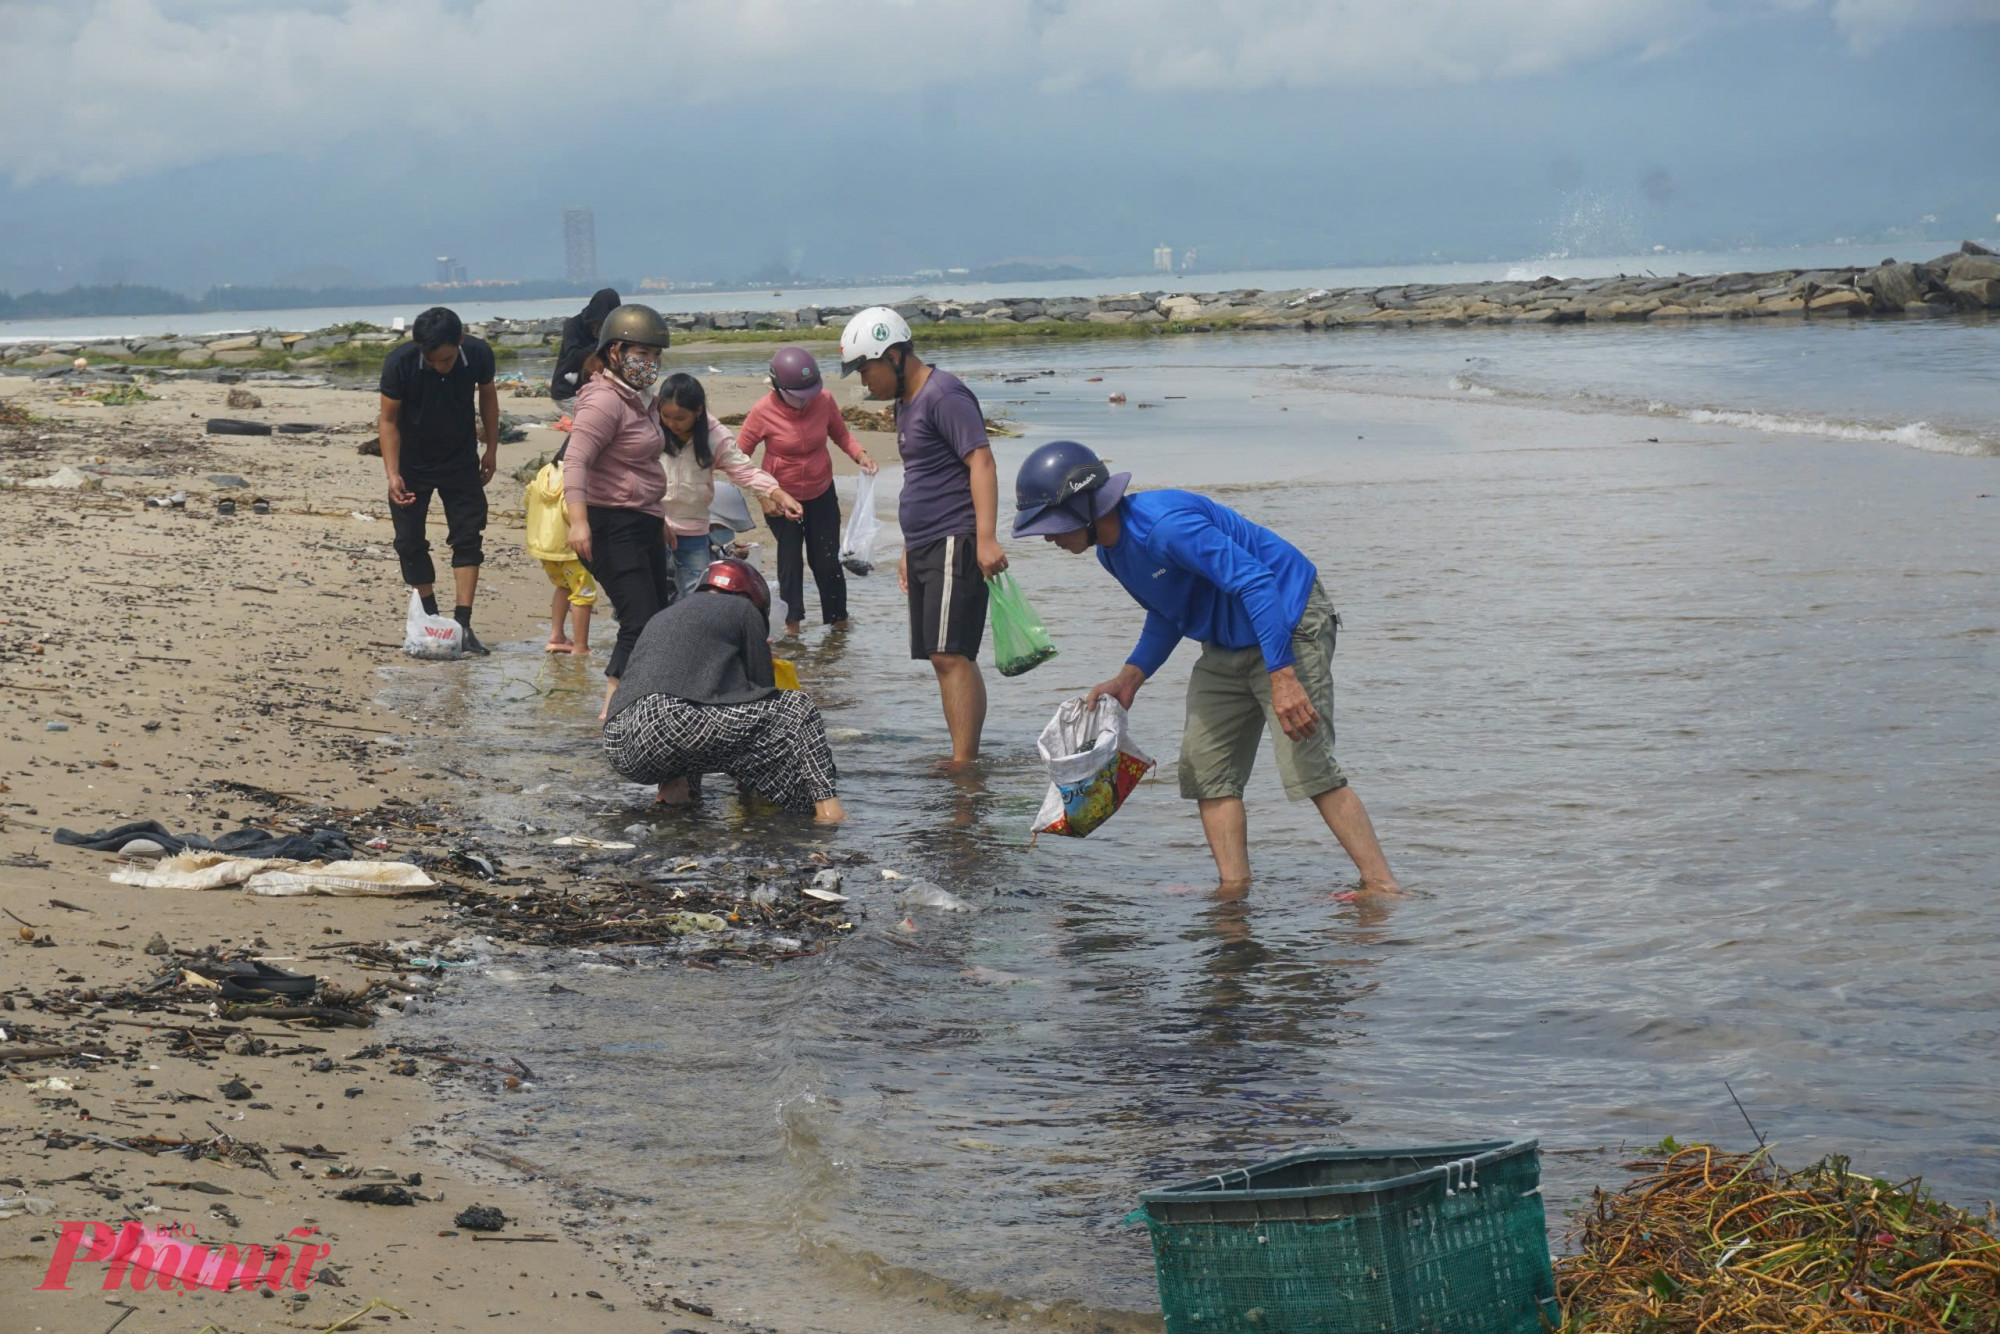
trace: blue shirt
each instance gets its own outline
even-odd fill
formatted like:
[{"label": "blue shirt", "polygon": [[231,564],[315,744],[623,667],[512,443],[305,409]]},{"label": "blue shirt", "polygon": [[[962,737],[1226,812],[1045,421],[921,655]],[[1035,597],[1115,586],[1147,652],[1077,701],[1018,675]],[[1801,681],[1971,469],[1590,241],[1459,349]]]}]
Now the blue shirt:
[{"label": "blue shirt", "polygon": [[1172,489],[1129,495],[1120,502],[1121,534],[1116,546],[1098,548],[1098,560],[1148,612],[1144,629],[1128,661],[1151,678],[1184,637],[1234,650],[1260,647],[1268,671],[1293,665],[1291,639],[1318,575],[1314,564],[1283,538],[1204,496]]}]

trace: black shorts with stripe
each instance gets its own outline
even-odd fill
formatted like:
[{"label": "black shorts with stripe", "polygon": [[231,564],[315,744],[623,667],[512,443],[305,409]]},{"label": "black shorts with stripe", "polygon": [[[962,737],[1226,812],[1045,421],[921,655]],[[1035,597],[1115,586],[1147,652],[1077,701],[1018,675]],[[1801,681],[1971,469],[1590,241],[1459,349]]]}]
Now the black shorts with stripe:
[{"label": "black shorts with stripe", "polygon": [[983,641],[988,605],[988,590],[977,563],[975,539],[970,535],[946,537],[908,552],[908,592],[911,632],[911,658],[924,661],[938,653],[976,659]]}]

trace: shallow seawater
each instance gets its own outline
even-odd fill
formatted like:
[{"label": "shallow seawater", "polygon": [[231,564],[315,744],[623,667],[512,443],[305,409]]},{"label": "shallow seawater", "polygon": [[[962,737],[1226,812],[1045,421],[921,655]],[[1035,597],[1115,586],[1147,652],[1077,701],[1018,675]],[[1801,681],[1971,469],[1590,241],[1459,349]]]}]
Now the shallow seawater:
[{"label": "shallow seawater", "polygon": [[[1141,693],[1133,729],[1163,768],[1090,840],[1028,840],[1043,785],[1033,740],[1060,700],[1113,673],[1139,630],[1140,613],[1091,561],[1017,543],[1014,568],[1062,655],[1014,681],[989,673],[988,755],[970,776],[935,772],[945,742],[928,667],[910,662],[892,565],[850,584],[856,627],[791,650],[834,731],[851,824],[827,834],[714,797],[698,816],[657,813],[605,768],[592,740],[598,678],[514,643],[482,662],[393,672],[390,703],[446,720],[439,763],[525,790],[466,795],[491,828],[615,837],[637,824],[649,849],[697,858],[746,847],[854,849],[974,902],[966,917],[896,906],[897,883],[853,875],[858,930],[826,956],[770,967],[608,969],[579,954],[468,982],[431,1022],[466,1043],[523,1056],[541,1076],[534,1092],[469,1111],[467,1127],[576,1178],[636,1195],[620,1227],[656,1233],[663,1253],[703,1259],[717,1310],[845,1328],[941,1327],[939,1309],[1007,1313],[1009,1299],[1076,1303],[1053,1317],[1079,1327],[1157,1308],[1144,1232],[1120,1224],[1138,1191],[1307,1145],[1540,1135],[1553,1213],[1618,1171],[1615,1149],[1674,1136],[1748,1142],[1725,1079],[1787,1163],[1835,1152],[1969,1203],[2000,1193],[1996,956],[1994,749],[2000,687],[2000,460],[1616,407],[1648,400],[1884,427],[1926,419],[1976,444],[1997,380],[1971,356],[1989,325],[1924,325],[1845,349],[1829,389],[1700,373],[1713,348],[1566,343],[1575,371],[1534,365],[1523,331],[1494,331],[1491,398],[1451,388],[1453,348],[1409,339],[1184,339],[955,353],[989,410],[1005,408],[1026,436],[996,442],[1003,478],[1037,442],[1063,434],[1095,442],[1148,485],[1197,485],[1290,537],[1316,561],[1345,621],[1336,662],[1338,749],[1412,898],[1379,912],[1337,901],[1353,872],[1309,808],[1286,804],[1266,756],[1249,794],[1257,885],[1240,901],[1218,901],[1196,819],[1173,786],[1187,648]],[[1934,333],[1937,372],[1921,405],[1893,367]],[[1801,332],[1759,328],[1731,355]]]}]

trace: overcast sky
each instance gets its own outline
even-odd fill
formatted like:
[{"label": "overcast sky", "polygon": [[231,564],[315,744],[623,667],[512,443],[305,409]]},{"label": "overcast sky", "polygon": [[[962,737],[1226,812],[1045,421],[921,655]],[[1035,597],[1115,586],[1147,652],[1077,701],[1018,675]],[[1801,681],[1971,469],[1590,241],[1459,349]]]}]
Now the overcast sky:
[{"label": "overcast sky", "polygon": [[428,280],[436,254],[456,255],[474,277],[559,277],[564,205],[593,207],[605,277],[733,278],[770,262],[837,276],[1034,259],[1137,273],[1157,243],[1199,248],[1204,268],[1469,259],[1925,234],[1941,240],[2000,232],[2000,0],[1037,0],[643,0],[555,5],[545,0],[0,0],[0,289],[124,280],[197,290],[215,282]]}]

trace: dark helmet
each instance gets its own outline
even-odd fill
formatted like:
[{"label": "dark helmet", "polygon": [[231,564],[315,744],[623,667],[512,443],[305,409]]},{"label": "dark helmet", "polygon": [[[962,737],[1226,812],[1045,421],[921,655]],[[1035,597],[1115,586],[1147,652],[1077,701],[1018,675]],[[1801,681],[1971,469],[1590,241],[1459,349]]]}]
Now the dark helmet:
[{"label": "dark helmet", "polygon": [[788,392],[803,399],[817,394],[822,388],[821,372],[814,357],[802,347],[786,346],[777,350],[770,362],[770,380],[775,389]]},{"label": "dark helmet", "polygon": [[617,307],[604,317],[595,350],[600,353],[616,342],[631,343],[665,349],[670,344],[670,332],[659,312],[648,306],[628,303]]},{"label": "dark helmet", "polygon": [[770,587],[762,573],[745,561],[734,558],[724,558],[711,563],[700,577],[698,587],[743,595],[749,599],[760,611],[768,615],[771,603]]},{"label": "dark helmet", "polygon": [[1016,537],[1057,534],[1091,526],[1118,505],[1130,480],[1130,473],[1111,474],[1096,452],[1075,441],[1055,441],[1035,449],[1019,468],[1016,481],[1017,513],[1011,532]]}]

